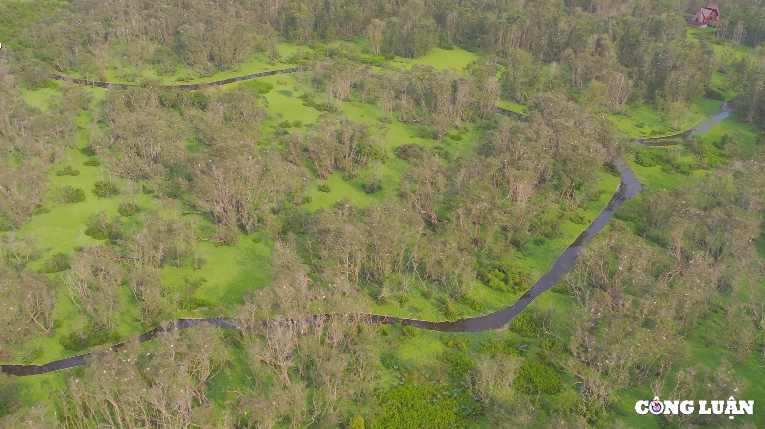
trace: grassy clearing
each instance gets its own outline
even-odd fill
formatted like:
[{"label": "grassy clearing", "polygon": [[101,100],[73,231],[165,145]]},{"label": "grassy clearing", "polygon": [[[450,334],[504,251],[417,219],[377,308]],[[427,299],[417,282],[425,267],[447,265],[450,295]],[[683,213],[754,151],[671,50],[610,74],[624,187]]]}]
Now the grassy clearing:
[{"label": "grassy clearing", "polygon": [[726,134],[732,138],[733,143],[744,149],[753,149],[757,144],[758,137],[762,135],[763,131],[759,130],[753,124],[743,123],[734,115],[730,116],[714,126],[701,137],[702,141],[709,144],[722,140]]},{"label": "grassy clearing", "polygon": [[498,106],[515,112],[521,114],[527,114],[526,106],[517,102],[503,99],[499,101]]},{"label": "grassy clearing", "polygon": [[[270,244],[260,240],[259,235],[249,236],[239,236],[238,244],[231,246],[218,246],[209,242],[199,243],[199,249],[206,261],[202,268],[196,270],[189,266],[179,268],[167,267],[162,270],[162,276],[163,284],[176,288],[182,288],[185,284],[185,279],[207,279],[197,290],[193,296],[211,301],[217,306],[214,315],[225,315],[232,308],[241,304],[244,296],[266,286],[270,281],[270,276],[268,272],[268,263],[270,259]],[[201,317],[212,313],[202,314],[195,312],[178,312],[179,317]]]},{"label": "grassy clearing", "polygon": [[465,50],[460,48],[455,48],[451,50],[447,50],[436,48],[421,58],[410,59],[397,56],[391,63],[395,66],[403,65],[408,68],[414,65],[429,65],[437,69],[450,68],[461,71],[471,62],[479,58],[477,54]]},{"label": "grassy clearing", "polygon": [[[671,174],[663,171],[661,166],[642,167],[636,164],[632,161],[627,161],[638,179],[643,184],[645,191],[670,190],[675,188],[689,180],[689,178],[694,176],[699,177],[705,176],[708,172],[705,170],[693,170],[691,175],[687,176],[679,173]],[[666,150],[672,150],[670,147]]]}]

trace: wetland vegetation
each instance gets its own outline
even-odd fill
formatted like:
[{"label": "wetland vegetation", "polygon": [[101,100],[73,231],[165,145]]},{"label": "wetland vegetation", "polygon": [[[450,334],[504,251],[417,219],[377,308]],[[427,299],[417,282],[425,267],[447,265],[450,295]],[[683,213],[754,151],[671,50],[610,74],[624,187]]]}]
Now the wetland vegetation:
[{"label": "wetland vegetation", "polygon": [[[0,0],[0,362],[7,364],[41,364],[92,351],[88,366],[22,378],[0,374],[0,427],[400,428],[405,427],[762,427],[765,414],[750,416],[638,416],[634,401],[653,398],[764,399],[765,256],[765,168],[765,58],[759,47],[765,34],[763,8],[741,0],[722,5],[723,23],[704,30],[687,28],[683,17],[697,5],[686,2],[600,2],[314,1],[128,2],[77,0],[66,2]],[[507,307],[524,295],[607,204],[619,183],[618,159],[627,161],[646,191],[625,203],[561,281],[503,328],[479,333],[448,333],[330,319],[318,324],[264,325],[260,321],[322,314],[363,312],[436,321],[484,315]],[[666,147],[636,146],[632,139],[676,134],[716,111],[726,101],[734,114],[708,130]],[[182,317],[231,317],[239,330],[204,327],[166,333],[139,345],[140,333]],[[202,83],[299,66],[307,70],[194,90],[165,88],[169,85]],[[129,84],[107,90],[51,79],[54,75]],[[522,118],[497,115],[495,105],[523,114]],[[125,342],[116,353],[108,345]]]}]

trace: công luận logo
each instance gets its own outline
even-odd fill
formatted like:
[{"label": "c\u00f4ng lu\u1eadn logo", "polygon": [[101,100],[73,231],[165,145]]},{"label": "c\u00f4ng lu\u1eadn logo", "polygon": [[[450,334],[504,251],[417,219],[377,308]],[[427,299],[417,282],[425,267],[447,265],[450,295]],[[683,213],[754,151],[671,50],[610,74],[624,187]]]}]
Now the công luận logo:
[{"label": "c\u00f4ng lu\u1eadn logo", "polygon": [[700,400],[696,401],[690,400],[668,400],[662,401],[657,397],[650,401],[645,400],[637,401],[635,408],[636,414],[645,415],[649,413],[656,415],[662,414],[667,415],[681,414],[686,415],[694,414],[705,415],[728,415],[730,419],[734,419],[736,415],[752,415],[754,412],[754,400],[736,400],[731,396],[727,401],[723,400]]}]

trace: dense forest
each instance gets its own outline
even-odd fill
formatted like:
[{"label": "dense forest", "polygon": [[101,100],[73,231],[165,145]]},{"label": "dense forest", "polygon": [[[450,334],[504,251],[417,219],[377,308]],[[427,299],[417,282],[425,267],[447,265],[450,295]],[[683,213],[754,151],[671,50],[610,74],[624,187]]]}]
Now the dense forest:
[{"label": "dense forest", "polygon": [[[89,352],[85,366],[23,377],[0,373],[0,427],[269,428],[729,427],[753,428],[765,425],[760,401],[753,416],[637,415],[634,402],[653,399],[763,399],[765,370],[765,168],[765,9],[757,2],[734,0],[720,4],[722,19],[706,29],[688,28],[686,21],[702,3],[686,1],[290,0],[153,1],[0,1],[0,363],[36,366]],[[434,332],[400,324],[373,323],[360,312],[437,322],[486,315],[519,301],[618,193],[622,159],[644,185],[644,192],[624,202],[556,285],[501,329],[475,333]],[[208,325],[166,332],[142,343],[139,334],[182,318],[221,318],[232,321],[227,330]],[[293,72],[219,85],[215,81],[290,67]],[[86,84],[93,81],[127,84],[107,89]]]}]

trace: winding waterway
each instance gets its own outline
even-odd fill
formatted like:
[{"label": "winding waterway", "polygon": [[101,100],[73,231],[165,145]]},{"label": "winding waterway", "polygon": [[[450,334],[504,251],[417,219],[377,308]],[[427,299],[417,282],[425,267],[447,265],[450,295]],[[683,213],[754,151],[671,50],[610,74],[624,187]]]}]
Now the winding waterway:
[{"label": "winding waterway", "polygon": [[643,138],[636,138],[632,141],[637,144],[652,146],[667,146],[681,144],[684,139],[692,135],[705,135],[712,127],[721,122],[733,113],[727,101],[716,110],[711,114],[698,122],[693,126],[683,131],[667,136]]},{"label": "winding waterway", "polygon": [[[548,273],[536,282],[529,291],[509,307],[487,315],[462,319],[455,321],[445,321],[437,322],[365,313],[341,314],[329,314],[310,316],[308,322],[333,318],[353,319],[369,323],[380,323],[387,324],[400,323],[404,326],[411,326],[429,330],[455,332],[477,332],[496,329],[506,324],[519,314],[535,299],[557,283],[561,275],[573,268],[577,256],[597,232],[603,229],[622,203],[642,190],[642,186],[628,165],[619,159],[616,166],[622,174],[620,184],[608,204],[582,234],[562,253]],[[90,353],[59,360],[42,365],[24,365],[6,364],[0,365],[0,371],[19,376],[41,374],[85,365]],[[154,339],[160,334],[169,330],[181,330],[195,327],[205,323],[226,329],[236,329],[233,319],[225,318],[200,318],[198,319],[180,319],[172,323],[166,328],[155,328],[141,335],[137,341],[142,342]],[[263,322],[267,323],[292,323],[292,320],[263,321]],[[123,343],[112,346],[113,350],[122,347]]]},{"label": "winding waterway", "polygon": [[[574,267],[578,255],[587,245],[595,234],[603,229],[613,216],[620,205],[630,198],[642,191],[643,187],[627,164],[621,158],[615,163],[621,174],[620,184],[609,202],[582,234],[561,254],[547,274],[538,280],[527,293],[514,303],[508,307],[487,315],[467,318],[454,321],[445,321],[437,322],[365,313],[339,314],[328,314],[309,316],[306,321],[310,323],[331,318],[345,318],[371,323],[393,324],[398,323],[423,329],[446,332],[478,332],[496,329],[508,323],[525,309],[539,296],[551,288],[559,281],[560,277]],[[0,365],[0,372],[21,376],[41,374],[81,366],[87,363],[90,353],[55,361],[42,365],[26,365],[4,364]],[[198,318],[196,319],[179,319],[173,322],[166,328],[158,327],[142,334],[137,341],[141,342],[150,341],[162,333],[171,330],[181,330],[208,324],[225,329],[237,329],[232,318]],[[694,134],[704,134],[713,126],[730,116],[731,112],[726,102],[720,109],[690,129],[676,135],[662,138],[672,140]],[[216,86],[239,81],[277,74],[300,72],[305,68],[293,68],[249,75],[202,84],[196,84],[167,86],[168,89],[197,89],[204,85]],[[90,81],[54,75],[56,79],[105,88],[124,87],[130,85]],[[519,116],[516,112],[498,108],[496,112],[509,116]],[[293,323],[295,320],[273,320],[262,323]],[[635,139],[636,144],[652,144],[644,139]],[[111,346],[115,350],[121,348],[124,343]]]}]

